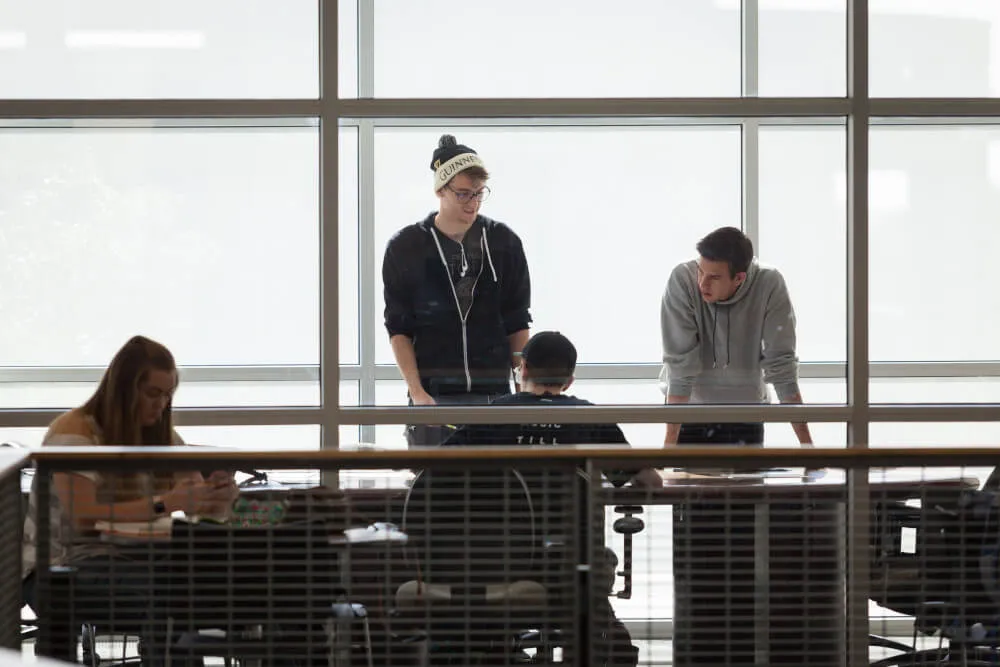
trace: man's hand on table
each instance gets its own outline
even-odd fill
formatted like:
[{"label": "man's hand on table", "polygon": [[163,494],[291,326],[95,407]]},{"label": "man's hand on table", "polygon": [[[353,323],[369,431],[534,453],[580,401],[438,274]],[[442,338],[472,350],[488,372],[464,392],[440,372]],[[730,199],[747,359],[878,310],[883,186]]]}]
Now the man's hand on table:
[{"label": "man's hand on table", "polygon": [[638,488],[655,489],[659,489],[663,487],[663,479],[657,470],[650,468],[645,468],[635,475],[632,479],[633,485]]}]

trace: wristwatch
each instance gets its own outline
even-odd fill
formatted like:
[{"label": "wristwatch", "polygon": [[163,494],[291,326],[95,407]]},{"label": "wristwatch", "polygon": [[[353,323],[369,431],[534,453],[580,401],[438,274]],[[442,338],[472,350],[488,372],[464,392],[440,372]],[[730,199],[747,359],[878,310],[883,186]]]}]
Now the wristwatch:
[{"label": "wristwatch", "polygon": [[158,496],[153,498],[153,511],[155,515],[163,515],[167,513],[166,505],[161,497]]}]

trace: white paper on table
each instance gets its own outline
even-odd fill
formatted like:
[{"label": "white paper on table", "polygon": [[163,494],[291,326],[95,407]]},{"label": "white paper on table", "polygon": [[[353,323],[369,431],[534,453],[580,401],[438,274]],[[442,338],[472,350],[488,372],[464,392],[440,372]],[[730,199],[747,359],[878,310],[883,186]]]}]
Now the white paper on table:
[{"label": "white paper on table", "polygon": [[105,536],[140,539],[163,539],[171,536],[173,517],[165,516],[152,520],[133,522],[127,522],[97,521],[94,528]]}]

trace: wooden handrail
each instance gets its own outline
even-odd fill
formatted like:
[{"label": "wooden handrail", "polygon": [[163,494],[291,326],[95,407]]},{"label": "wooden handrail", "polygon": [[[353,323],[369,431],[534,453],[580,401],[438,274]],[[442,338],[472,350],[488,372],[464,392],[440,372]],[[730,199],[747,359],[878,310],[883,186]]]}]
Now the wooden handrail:
[{"label": "wooden handrail", "polygon": [[295,468],[308,467],[353,468],[407,468],[434,463],[529,462],[585,461],[625,463],[634,462],[655,467],[670,467],[702,464],[722,466],[734,463],[767,466],[784,465],[812,467],[949,466],[1000,464],[1000,447],[913,447],[858,449],[836,448],[810,448],[681,447],[648,449],[592,446],[480,447],[456,447],[398,450],[382,450],[366,448],[335,450],[257,450],[179,446],[170,447],[44,447],[30,451],[32,461],[58,467],[64,464],[114,464],[186,463],[190,465],[211,462],[216,464],[250,462],[259,467]]}]

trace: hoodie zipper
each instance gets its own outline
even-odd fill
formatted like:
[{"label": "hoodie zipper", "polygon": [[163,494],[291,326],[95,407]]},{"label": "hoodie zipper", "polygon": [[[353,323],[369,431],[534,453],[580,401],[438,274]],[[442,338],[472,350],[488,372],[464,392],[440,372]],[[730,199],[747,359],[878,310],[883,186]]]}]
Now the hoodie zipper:
[{"label": "hoodie zipper", "polygon": [[[484,267],[484,262],[481,262],[480,269],[473,284],[469,307],[466,312],[462,313],[461,305],[458,297],[456,288],[441,245],[436,228],[432,225],[431,231],[443,266],[447,275],[459,317],[461,321],[464,369],[466,380],[466,391],[471,393],[472,383],[468,355],[467,317],[473,305],[477,286]],[[482,229],[481,243],[485,242],[485,225]]]}]

